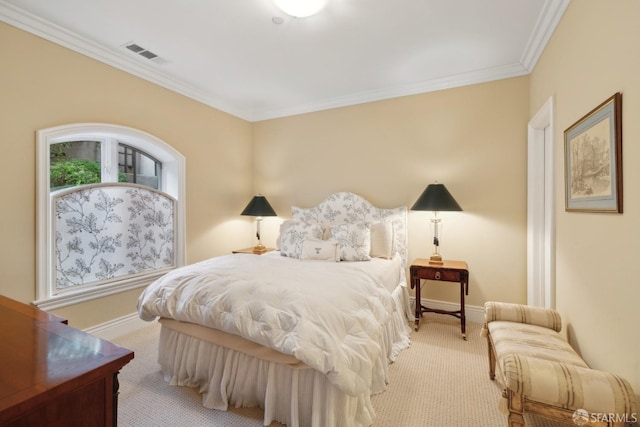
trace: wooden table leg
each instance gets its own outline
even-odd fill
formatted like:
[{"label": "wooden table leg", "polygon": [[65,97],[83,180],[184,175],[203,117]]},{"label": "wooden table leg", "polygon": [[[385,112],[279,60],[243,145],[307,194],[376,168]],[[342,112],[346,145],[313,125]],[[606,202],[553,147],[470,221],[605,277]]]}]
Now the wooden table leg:
[{"label": "wooden table leg", "polygon": [[460,286],[460,305],[461,303],[460,312],[461,327],[462,335],[463,339],[466,340],[467,339],[466,334],[466,327],[465,304],[465,283],[461,281]]},{"label": "wooden table leg", "polygon": [[419,328],[420,319],[422,314],[421,300],[420,278],[413,278],[414,285],[415,289],[415,325],[414,330],[417,332]]}]

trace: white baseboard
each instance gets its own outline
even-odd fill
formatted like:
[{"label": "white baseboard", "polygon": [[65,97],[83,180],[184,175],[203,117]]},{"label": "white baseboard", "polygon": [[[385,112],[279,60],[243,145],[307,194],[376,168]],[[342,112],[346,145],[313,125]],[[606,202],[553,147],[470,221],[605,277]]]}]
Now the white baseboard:
[{"label": "white baseboard", "polygon": [[[481,323],[481,324],[485,322],[484,315],[484,307],[475,306],[473,305],[465,304],[465,314],[467,322]],[[460,304],[436,300],[426,299],[421,299],[422,305],[436,309],[450,311],[456,311],[460,309]],[[411,297],[411,302],[415,303],[415,297]]]},{"label": "white baseboard", "polygon": [[150,325],[152,323],[141,320],[137,312],[130,314],[83,330],[90,334],[106,340],[108,341],[138,330]]}]

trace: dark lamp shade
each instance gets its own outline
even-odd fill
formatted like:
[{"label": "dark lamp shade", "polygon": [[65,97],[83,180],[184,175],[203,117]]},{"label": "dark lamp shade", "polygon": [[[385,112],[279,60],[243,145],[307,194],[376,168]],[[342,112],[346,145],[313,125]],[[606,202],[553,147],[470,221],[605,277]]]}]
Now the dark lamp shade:
[{"label": "dark lamp shade", "polygon": [[411,210],[425,211],[462,211],[462,209],[443,184],[439,184],[429,184],[421,195],[412,207]]},{"label": "dark lamp shade", "polygon": [[263,195],[258,194],[252,198],[252,199],[242,212],[241,215],[252,216],[277,216],[277,214]]}]

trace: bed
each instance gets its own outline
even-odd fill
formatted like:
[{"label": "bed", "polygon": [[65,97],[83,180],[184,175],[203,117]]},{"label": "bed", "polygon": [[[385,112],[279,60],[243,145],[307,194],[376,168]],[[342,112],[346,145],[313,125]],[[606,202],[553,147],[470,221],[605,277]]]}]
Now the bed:
[{"label": "bed", "polygon": [[158,360],[165,379],[171,385],[198,387],[205,407],[226,410],[229,405],[264,408],[264,425],[277,421],[290,426],[369,426],[375,418],[370,396],[384,391],[389,380],[387,367],[409,343],[411,312],[406,284],[407,208],[379,209],[355,193],[334,193],[313,208],[292,207],[292,218],[281,225],[276,251],[260,255],[232,254],[214,258],[173,270],[147,287],[138,300],[139,317],[147,321],[159,320],[161,327]]}]

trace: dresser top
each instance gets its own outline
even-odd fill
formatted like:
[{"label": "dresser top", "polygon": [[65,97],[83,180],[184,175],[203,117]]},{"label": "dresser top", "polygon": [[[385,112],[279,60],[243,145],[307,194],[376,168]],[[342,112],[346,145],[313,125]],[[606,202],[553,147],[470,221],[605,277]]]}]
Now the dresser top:
[{"label": "dresser top", "polygon": [[0,300],[0,371],[0,422],[39,404],[47,399],[49,394],[58,394],[75,387],[80,383],[92,381],[108,372],[115,373],[133,358],[133,352],[62,323],[64,319],[2,296]]}]

